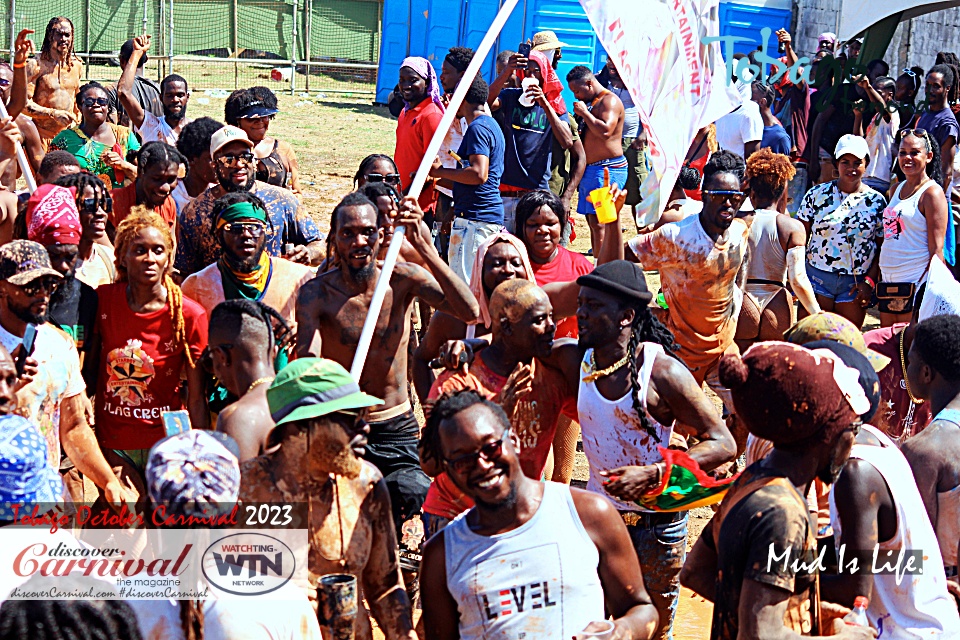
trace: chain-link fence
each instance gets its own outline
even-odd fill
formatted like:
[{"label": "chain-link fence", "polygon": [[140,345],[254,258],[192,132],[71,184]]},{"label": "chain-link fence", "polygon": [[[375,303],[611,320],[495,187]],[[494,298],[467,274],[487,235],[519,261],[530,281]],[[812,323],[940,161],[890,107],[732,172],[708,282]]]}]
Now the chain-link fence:
[{"label": "chain-link fence", "polygon": [[0,38],[6,52],[19,29],[28,28],[35,30],[34,40],[39,50],[49,18],[63,15],[74,23],[76,53],[84,61],[87,79],[114,81],[119,77],[116,55],[123,41],[145,32],[153,36],[146,73],[158,79],[172,72],[186,77],[195,89],[232,89],[261,84],[279,91],[316,91],[333,93],[374,94],[380,45],[382,0],[8,0],[0,12],[9,32]]}]

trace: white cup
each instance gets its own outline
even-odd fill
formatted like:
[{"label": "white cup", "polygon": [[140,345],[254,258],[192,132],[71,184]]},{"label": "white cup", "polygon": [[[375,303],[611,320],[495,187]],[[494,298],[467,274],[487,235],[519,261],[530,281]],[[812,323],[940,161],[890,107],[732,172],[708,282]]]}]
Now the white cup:
[{"label": "white cup", "polygon": [[525,107],[531,107],[534,105],[534,101],[526,94],[529,87],[538,84],[538,79],[531,77],[525,77],[521,82],[521,95],[518,100],[519,104]]},{"label": "white cup", "polygon": [[580,632],[579,636],[583,638],[588,638],[594,640],[607,640],[612,639],[615,628],[613,621],[607,620],[597,622],[606,626],[604,629],[595,631],[587,631],[585,630]]}]

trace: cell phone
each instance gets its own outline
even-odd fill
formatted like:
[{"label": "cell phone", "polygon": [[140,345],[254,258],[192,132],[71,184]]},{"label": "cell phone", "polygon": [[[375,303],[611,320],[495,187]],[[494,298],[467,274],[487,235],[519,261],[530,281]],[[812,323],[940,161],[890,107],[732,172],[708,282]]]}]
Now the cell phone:
[{"label": "cell phone", "polygon": [[191,425],[188,411],[184,410],[176,411],[164,411],[161,415],[166,436],[173,436],[191,430]]},{"label": "cell phone", "polygon": [[37,326],[33,324],[28,323],[22,341],[22,347],[15,363],[16,371],[18,377],[23,376],[26,363],[26,359],[32,355],[34,350],[37,330]]},{"label": "cell phone", "polygon": [[521,43],[518,47],[517,53],[521,56],[525,58],[529,58],[532,48],[532,44],[524,42],[526,43]]}]

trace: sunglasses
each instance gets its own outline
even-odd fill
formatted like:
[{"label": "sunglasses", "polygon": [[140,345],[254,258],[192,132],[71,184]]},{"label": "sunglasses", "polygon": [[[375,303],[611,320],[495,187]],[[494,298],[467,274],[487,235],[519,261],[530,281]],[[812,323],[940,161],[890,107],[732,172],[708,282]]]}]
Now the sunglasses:
[{"label": "sunglasses", "polygon": [[919,77],[918,74],[911,69],[907,68],[904,68],[901,73],[913,77]]},{"label": "sunglasses", "polygon": [[5,88],[10,86],[11,85],[11,81],[5,78],[0,78],[0,87],[1,87]]},{"label": "sunglasses", "polygon": [[89,108],[95,106],[107,106],[111,103],[108,98],[84,98],[81,104],[85,107]]},{"label": "sunglasses", "polygon": [[364,176],[367,182],[373,183],[382,182],[393,185],[400,184],[400,174],[396,173],[388,174],[385,175],[377,173],[369,173]]},{"label": "sunglasses", "polygon": [[733,206],[739,206],[745,198],[745,193],[741,191],[721,190],[702,190],[702,194],[709,196],[712,202],[719,205],[729,200]]},{"label": "sunglasses", "polygon": [[928,133],[925,129],[919,128],[907,129],[903,129],[898,132],[901,140],[909,135],[914,135],[917,137],[927,138]]},{"label": "sunglasses", "polygon": [[238,236],[246,234],[256,238],[264,234],[267,226],[260,222],[233,222],[224,224],[222,228],[225,232]]},{"label": "sunglasses", "polygon": [[504,430],[500,439],[496,441],[485,444],[477,451],[473,453],[463,455],[453,459],[445,459],[444,461],[448,468],[459,473],[465,473],[471,469],[481,457],[485,461],[490,461],[499,459],[502,455],[503,443],[508,437],[510,426]]},{"label": "sunglasses", "polygon": [[258,116],[245,116],[240,119],[253,123],[259,123],[265,121],[272,121],[275,117],[275,113],[270,115]]},{"label": "sunglasses", "polygon": [[61,280],[52,276],[45,276],[33,280],[23,285],[19,285],[19,289],[28,297],[36,297],[42,289],[49,294],[53,294],[60,286]]},{"label": "sunglasses", "polygon": [[241,164],[251,164],[254,160],[254,155],[250,151],[238,154],[227,154],[217,157],[216,161],[223,166],[233,166]]},{"label": "sunglasses", "polygon": [[108,213],[112,213],[112,198],[109,196],[105,196],[101,198],[84,198],[78,203],[81,214],[95,215],[99,208],[103,208],[104,212]]}]

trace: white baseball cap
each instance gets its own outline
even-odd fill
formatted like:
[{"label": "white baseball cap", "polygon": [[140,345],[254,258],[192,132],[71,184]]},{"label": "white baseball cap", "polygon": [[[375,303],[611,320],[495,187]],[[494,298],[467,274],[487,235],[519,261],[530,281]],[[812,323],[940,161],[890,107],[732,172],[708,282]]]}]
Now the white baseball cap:
[{"label": "white baseball cap", "polygon": [[851,154],[863,160],[869,153],[869,149],[866,141],[863,137],[850,134],[845,134],[839,140],[836,147],[834,156],[837,160],[846,154]]},{"label": "white baseball cap", "polygon": [[241,142],[250,148],[255,147],[243,130],[234,126],[226,125],[214,133],[211,138],[210,147],[211,157],[221,148],[233,142]]}]

